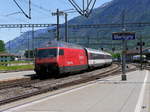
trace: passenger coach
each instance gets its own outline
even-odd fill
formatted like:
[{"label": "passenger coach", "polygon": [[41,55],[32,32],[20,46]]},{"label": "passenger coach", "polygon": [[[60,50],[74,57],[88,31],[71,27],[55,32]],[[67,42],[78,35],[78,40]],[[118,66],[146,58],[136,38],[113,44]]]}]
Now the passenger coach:
[{"label": "passenger coach", "polygon": [[88,64],[90,68],[100,67],[103,66],[110,65],[112,62],[112,56],[110,54],[103,51],[93,49],[85,48],[87,52],[88,60]]}]

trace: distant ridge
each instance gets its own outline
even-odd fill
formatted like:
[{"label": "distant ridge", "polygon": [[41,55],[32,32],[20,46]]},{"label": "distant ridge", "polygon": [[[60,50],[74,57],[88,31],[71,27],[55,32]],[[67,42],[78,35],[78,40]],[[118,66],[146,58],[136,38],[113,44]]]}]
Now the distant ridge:
[{"label": "distant ridge", "polygon": [[[139,22],[150,22],[150,0],[113,0],[110,2],[106,3],[95,9],[93,11],[89,18],[87,18],[79,16],[74,18],[69,21],[69,24],[74,24],[78,25],[83,24],[83,25],[92,24],[103,24],[120,23],[122,22],[121,15],[122,17],[122,13],[125,9],[125,15],[124,22],[128,23]],[[35,31],[34,44],[34,45],[31,44],[32,38],[32,32],[30,31],[23,33],[22,35],[7,43],[7,49],[9,49],[12,53],[16,53],[23,54],[26,49],[32,48],[32,46],[37,47],[41,47],[42,45],[43,44],[49,40],[53,40],[55,36],[55,32],[48,32],[48,29],[52,30],[51,28],[47,28],[47,29],[44,29]],[[107,29],[107,31],[98,33],[98,29],[78,29],[76,32],[76,29],[70,29],[69,32],[69,37],[71,42],[80,43],[84,43],[81,45],[83,45],[90,47],[95,47],[94,45],[90,45],[88,46],[87,43],[88,39],[85,42],[84,38],[94,38],[88,41],[92,42],[94,39],[99,38],[97,39],[102,41],[100,42],[111,42],[111,32],[116,31],[118,30],[113,30],[113,28],[109,28],[111,29]],[[143,30],[143,38],[148,39],[146,40],[148,43],[149,39],[150,33],[150,28],[146,26]],[[132,47],[136,47],[136,41],[132,42],[128,44]],[[98,43],[97,46],[102,47],[106,47],[110,50],[112,46],[100,46]],[[61,37],[64,38],[63,33],[64,35],[64,29],[62,29],[61,32]],[[149,46],[149,43],[145,45]],[[9,45],[11,45],[11,49],[10,49]],[[103,38],[106,37],[108,38]]]}]

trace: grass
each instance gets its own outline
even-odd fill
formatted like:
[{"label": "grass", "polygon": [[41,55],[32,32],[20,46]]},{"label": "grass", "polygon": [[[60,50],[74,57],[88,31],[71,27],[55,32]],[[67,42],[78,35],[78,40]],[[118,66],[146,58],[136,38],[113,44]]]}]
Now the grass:
[{"label": "grass", "polygon": [[32,61],[10,61],[8,62],[0,62],[0,64],[13,64],[26,63],[32,63]]},{"label": "grass", "polygon": [[10,71],[23,70],[33,70],[34,69],[34,65],[19,65],[17,66],[0,66],[0,71],[4,71],[2,70],[6,71]]}]

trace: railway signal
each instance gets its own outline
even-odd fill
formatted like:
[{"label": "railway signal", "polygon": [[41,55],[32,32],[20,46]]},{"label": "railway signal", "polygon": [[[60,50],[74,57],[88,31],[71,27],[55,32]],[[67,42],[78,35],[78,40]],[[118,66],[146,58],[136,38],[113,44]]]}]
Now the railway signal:
[{"label": "railway signal", "polygon": [[137,43],[137,46],[140,46],[140,62],[141,64],[140,69],[142,70],[143,69],[142,65],[143,59],[142,54],[143,56],[143,51],[142,50],[144,45],[145,47],[145,42],[142,42],[142,38],[140,38],[140,42]]},{"label": "railway signal", "polygon": [[145,42],[139,42],[138,41],[137,46],[145,46]]}]

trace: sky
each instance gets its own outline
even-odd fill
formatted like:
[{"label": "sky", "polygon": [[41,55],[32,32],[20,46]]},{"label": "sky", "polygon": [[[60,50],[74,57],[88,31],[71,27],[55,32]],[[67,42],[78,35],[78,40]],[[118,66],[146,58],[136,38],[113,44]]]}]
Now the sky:
[{"label": "sky", "polygon": [[[32,9],[31,13],[32,19],[30,20],[25,17],[21,12],[20,10],[16,5],[13,0],[0,0],[0,24],[26,24],[30,23],[33,24],[45,24],[43,23],[50,24],[55,24],[56,22],[56,17],[51,15],[51,13],[56,11],[57,8],[61,9],[59,10],[64,10],[73,9],[73,7],[69,2],[68,0],[31,0],[32,3],[31,8]],[[21,29],[17,28],[19,29],[0,29],[0,40],[4,40],[4,42],[9,42],[7,41],[12,40],[20,35],[21,33],[32,29]],[[28,14],[28,0],[16,0],[24,11]],[[97,0],[97,1],[94,8],[96,8],[107,2],[112,1],[110,0]],[[80,15],[77,13],[69,13],[68,18],[69,19],[73,19],[71,18],[75,17]],[[74,0],[80,5],[82,5],[82,0]],[[64,22],[64,18],[65,17],[61,16],[60,21],[62,23]]]}]

